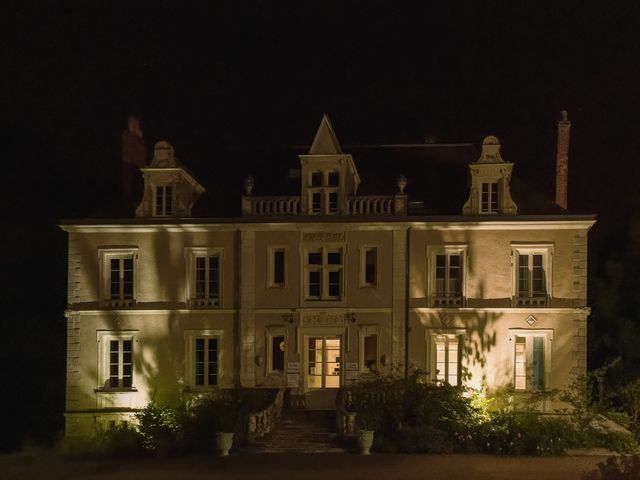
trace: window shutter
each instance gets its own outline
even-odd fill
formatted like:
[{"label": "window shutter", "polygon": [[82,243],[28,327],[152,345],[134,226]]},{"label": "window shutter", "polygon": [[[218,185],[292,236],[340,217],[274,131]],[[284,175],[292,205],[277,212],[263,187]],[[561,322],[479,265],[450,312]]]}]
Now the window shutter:
[{"label": "window shutter", "polygon": [[534,337],[533,366],[533,376],[532,380],[533,386],[535,390],[544,390],[544,337]]}]

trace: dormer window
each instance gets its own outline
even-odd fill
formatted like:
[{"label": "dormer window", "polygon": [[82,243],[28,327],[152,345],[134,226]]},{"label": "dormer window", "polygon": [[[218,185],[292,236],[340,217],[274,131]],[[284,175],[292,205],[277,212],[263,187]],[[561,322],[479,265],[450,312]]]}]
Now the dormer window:
[{"label": "dormer window", "polygon": [[320,214],[329,215],[339,213],[339,180],[340,182],[339,172],[335,171],[315,171],[310,174],[310,184],[308,193],[309,205],[309,212],[316,215]]},{"label": "dormer window", "polygon": [[168,216],[173,214],[173,191],[172,186],[167,185],[165,186],[156,186],[155,205],[155,216]]},{"label": "dormer window", "polygon": [[498,182],[486,182],[482,183],[481,190],[481,204],[480,213],[498,213],[498,207],[499,203],[498,198]]},{"label": "dormer window", "polygon": [[335,171],[332,171],[328,173],[327,178],[327,185],[330,186],[335,186],[335,187],[339,186],[339,173]]},{"label": "dormer window", "polygon": [[322,176],[323,178],[322,172],[318,171],[314,172],[312,172],[311,177],[311,183],[310,183],[312,187],[321,187],[323,182],[322,181]]}]

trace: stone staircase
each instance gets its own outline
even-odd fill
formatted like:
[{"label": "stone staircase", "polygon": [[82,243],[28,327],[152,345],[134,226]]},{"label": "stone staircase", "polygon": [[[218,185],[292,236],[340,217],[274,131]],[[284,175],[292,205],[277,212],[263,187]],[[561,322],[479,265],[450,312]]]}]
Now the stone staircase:
[{"label": "stone staircase", "polygon": [[336,431],[336,416],[335,411],[308,411],[284,410],[280,419],[269,432],[257,440],[251,445],[242,450],[252,453],[316,453],[341,452],[345,451],[340,442],[341,438]]}]

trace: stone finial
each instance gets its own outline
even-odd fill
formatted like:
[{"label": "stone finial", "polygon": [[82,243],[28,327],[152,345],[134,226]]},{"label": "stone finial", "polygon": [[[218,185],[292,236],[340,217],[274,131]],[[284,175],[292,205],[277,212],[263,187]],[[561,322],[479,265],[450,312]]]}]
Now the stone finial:
[{"label": "stone finial", "polygon": [[477,163],[486,163],[490,164],[497,163],[505,163],[501,156],[500,151],[501,146],[498,138],[492,135],[485,137],[482,143],[482,150],[481,155]]},{"label": "stone finial", "polygon": [[249,196],[252,195],[252,191],[254,187],[255,183],[254,177],[250,175],[244,179],[243,183],[245,194],[245,195]]},{"label": "stone finial", "polygon": [[400,194],[405,194],[404,190],[408,184],[408,180],[406,176],[402,174],[398,176],[396,183],[397,186]]},{"label": "stone finial", "polygon": [[156,168],[168,168],[177,167],[177,164],[175,156],[173,147],[169,143],[165,141],[160,141],[155,144],[154,149],[154,153],[152,161],[150,166]]}]

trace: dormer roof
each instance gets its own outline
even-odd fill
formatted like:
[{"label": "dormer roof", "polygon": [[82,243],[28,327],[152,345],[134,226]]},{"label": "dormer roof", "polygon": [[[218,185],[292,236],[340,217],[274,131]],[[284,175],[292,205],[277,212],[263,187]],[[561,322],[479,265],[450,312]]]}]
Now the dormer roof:
[{"label": "dormer roof", "polygon": [[326,155],[341,154],[343,153],[340,145],[338,141],[328,115],[324,114],[321,121],[309,151],[309,155]]}]

